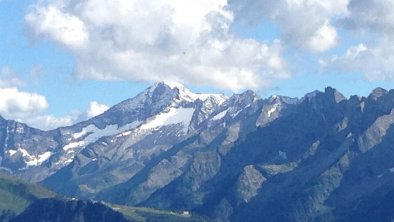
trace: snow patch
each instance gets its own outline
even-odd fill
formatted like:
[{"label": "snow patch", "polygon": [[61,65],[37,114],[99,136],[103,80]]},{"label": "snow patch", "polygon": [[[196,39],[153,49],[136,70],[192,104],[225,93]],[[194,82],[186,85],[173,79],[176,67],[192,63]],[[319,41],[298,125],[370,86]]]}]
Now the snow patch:
[{"label": "snow patch", "polygon": [[164,83],[172,89],[173,89],[177,88],[179,91],[179,101],[195,102],[198,98],[199,99],[202,101],[206,101],[207,99],[211,97],[213,98],[220,104],[227,100],[227,97],[223,96],[225,95],[215,94],[206,94],[194,93],[188,90],[185,86],[180,83],[169,81],[164,81]]},{"label": "snow patch", "polygon": [[172,81],[163,81],[164,83],[165,84],[171,88],[172,89],[176,88],[180,89],[181,88],[185,88],[184,85],[178,82]]},{"label": "snow patch", "polygon": [[215,94],[202,94],[190,92],[190,91],[184,88],[185,89],[180,90],[180,92],[179,96],[181,101],[184,101],[193,102],[199,99],[202,101],[206,101],[208,98],[212,97],[220,104],[222,104],[226,99],[223,95]]},{"label": "snow patch", "polygon": [[118,129],[119,132],[123,132],[124,131],[133,129],[140,125],[143,122],[139,121],[134,121],[134,122],[127,124],[123,126]]},{"label": "snow patch", "polygon": [[38,155],[38,159],[36,159],[36,165],[40,165],[51,157],[53,153],[49,151],[46,152],[40,155]]},{"label": "snow patch", "polygon": [[16,153],[20,153],[22,156],[25,163],[28,167],[31,166],[38,166],[40,165],[51,157],[53,154],[52,152],[48,151],[42,154],[36,155],[32,155],[28,153],[25,149],[19,148],[16,150],[8,150],[7,153],[11,156],[15,155]]},{"label": "snow patch", "polygon": [[75,142],[65,145],[63,148],[64,151],[67,151],[71,149],[75,149],[75,148],[83,146],[85,143],[84,141],[78,141],[80,142]]},{"label": "snow patch", "polygon": [[92,132],[98,129],[97,128],[95,125],[88,125],[87,127],[83,128],[80,132],[76,133],[74,133],[72,137],[75,139],[78,139],[82,137],[88,133]]},{"label": "snow patch", "polygon": [[[109,125],[104,128],[105,129],[98,129],[94,124],[91,133],[82,140],[87,144],[88,144],[92,143],[96,141],[100,138],[106,136],[114,135],[118,133],[118,126],[116,125]],[[92,126],[91,124],[90,126]]]},{"label": "snow patch", "polygon": [[219,120],[225,117],[228,111],[228,109],[225,110],[216,115],[211,119],[214,121]]},{"label": "snow patch", "polygon": [[73,158],[61,157],[61,158],[57,163],[56,161],[55,166],[64,166],[72,162],[73,160]]},{"label": "snow patch", "polygon": [[7,152],[9,156],[12,156],[17,153],[17,150],[8,150]]},{"label": "snow patch", "polygon": [[130,135],[131,133],[131,131],[126,131],[122,133],[121,133],[115,137],[117,137],[117,138]]},{"label": "snow patch", "polygon": [[194,108],[176,108],[172,107],[168,112],[164,112],[159,114],[145,124],[140,127],[144,130],[158,128],[167,125],[176,124],[180,123],[186,128],[184,129],[187,133],[187,128],[189,125],[192,118],[194,112]]},{"label": "snow patch", "polygon": [[25,150],[26,149],[18,148],[17,152],[18,151],[23,155],[21,156],[26,156],[31,157],[31,155]]},{"label": "snow patch", "polygon": [[[118,125],[109,125],[104,128],[105,129],[100,129],[96,126],[92,124],[85,127],[79,132],[72,135],[73,139],[80,139],[84,136],[83,140],[75,142],[70,143],[64,146],[63,149],[65,151],[73,150],[73,149],[89,145],[90,144],[95,142],[102,137],[111,136],[118,134],[125,131],[130,130],[136,127],[142,123],[139,121],[135,121],[133,122],[125,125],[119,128]],[[124,133],[124,135],[129,135],[126,133]]]},{"label": "snow patch", "polygon": [[267,116],[270,117],[271,117],[271,116],[277,109],[279,104],[274,104],[271,109],[267,111]]}]

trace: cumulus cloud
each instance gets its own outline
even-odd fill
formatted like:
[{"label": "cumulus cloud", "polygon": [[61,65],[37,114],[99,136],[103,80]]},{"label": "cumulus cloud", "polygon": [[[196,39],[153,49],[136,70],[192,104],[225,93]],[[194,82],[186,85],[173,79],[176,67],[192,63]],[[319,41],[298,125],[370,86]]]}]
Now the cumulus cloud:
[{"label": "cumulus cloud", "polygon": [[95,101],[91,101],[93,102],[90,102],[89,106],[86,112],[86,116],[88,119],[99,115],[103,113],[109,109],[109,107],[103,104],[101,104]]},{"label": "cumulus cloud", "polygon": [[57,117],[52,115],[36,115],[38,116],[34,116],[24,119],[20,120],[20,121],[29,125],[30,126],[41,129],[42,130],[49,130],[54,129],[60,127],[73,125],[78,118],[78,117],[74,115],[69,115],[61,117]]},{"label": "cumulus cloud", "polygon": [[4,117],[13,119],[17,119],[26,116],[27,113],[33,115],[43,111],[48,108],[48,103],[45,97],[41,95],[35,93],[31,93],[19,91],[15,86],[11,88],[0,88],[0,112]]},{"label": "cumulus cloud", "polygon": [[72,115],[64,117],[56,117],[49,115],[42,115],[47,110],[49,105],[47,100],[44,96],[37,93],[28,92],[19,90],[26,84],[18,76],[15,70],[7,66],[5,66],[0,69],[0,115],[4,118],[19,121],[41,129],[50,129],[71,124],[77,119],[77,115]]},{"label": "cumulus cloud", "polygon": [[329,69],[335,69],[346,72],[359,72],[363,73],[368,80],[394,80],[394,47],[389,43],[383,46],[379,47],[369,47],[362,43],[355,46],[349,47],[344,54],[331,56],[330,58],[322,59],[321,64],[324,68]]},{"label": "cumulus cloud", "polygon": [[71,111],[69,114],[62,116],[56,116],[44,113],[48,107],[48,103],[43,95],[25,92],[20,92],[17,88],[0,89],[0,97],[5,99],[0,100],[0,115],[5,118],[15,120],[43,130],[51,130],[60,127],[69,126],[74,124],[91,118],[101,114],[106,111],[109,107],[94,101],[91,102],[85,111],[75,110]]},{"label": "cumulus cloud", "polygon": [[49,37],[63,44],[67,47],[74,48],[78,48],[84,45],[88,39],[88,36],[85,29],[84,23],[74,16],[66,13],[61,12],[57,7],[49,5],[48,7],[35,7],[30,13],[26,15],[25,19],[27,23],[34,27],[34,29],[31,29],[31,34],[36,38],[45,37]]},{"label": "cumulus cloud", "polygon": [[15,87],[9,88],[0,88],[0,115],[4,118],[19,121],[40,129],[52,129],[61,126],[69,125],[76,119],[71,116],[63,117],[56,117],[49,115],[43,115],[43,113],[48,107],[48,103],[45,97],[39,94],[35,93],[21,91]]},{"label": "cumulus cloud", "polygon": [[347,16],[338,21],[340,26],[361,37],[360,43],[349,47],[345,52],[339,55],[329,56],[320,60],[320,64],[327,69],[335,69],[347,72],[358,72],[363,73],[368,80],[394,80],[394,48],[392,44],[394,40],[394,2],[389,0],[351,0],[348,7],[348,12]]},{"label": "cumulus cloud", "polygon": [[384,35],[390,35],[394,34],[394,2],[390,0],[351,0],[348,7],[349,11],[349,16],[341,20],[341,24],[348,29],[359,30],[363,32],[368,31],[376,32],[381,33]]},{"label": "cumulus cloud", "polygon": [[[282,46],[280,40],[270,43],[249,39],[241,39],[232,34],[230,28],[234,21],[234,16],[226,0],[169,0],[148,1],[142,0],[91,0],[81,1],[55,0],[53,1],[42,1],[32,6],[25,17],[25,21],[32,35],[36,38],[48,38],[60,44],[72,53],[76,59],[75,75],[82,79],[153,81],[167,80],[200,85],[207,85],[236,90],[247,88],[258,88],[266,86],[278,79],[289,77],[286,64],[282,57]],[[315,47],[317,51],[329,47],[336,41],[335,30],[331,27],[329,21],[320,21],[311,43],[313,47],[320,42],[325,42],[325,46]]]},{"label": "cumulus cloud", "polygon": [[91,101],[89,105],[85,111],[75,110],[72,111],[68,114],[64,116],[45,115],[41,113],[36,114],[32,115],[28,113],[24,113],[18,120],[29,125],[40,129],[47,130],[54,129],[60,127],[69,126],[82,121],[92,118],[101,114],[110,108],[103,104],[101,104],[96,101]]},{"label": "cumulus cloud", "polygon": [[280,31],[281,39],[288,44],[299,48],[303,48],[315,52],[322,52],[332,48],[338,43],[338,33],[333,23],[337,18],[347,14],[347,7],[349,0],[286,0],[282,1],[272,0],[229,0],[230,7],[235,13],[237,21],[252,25],[264,19],[273,22],[278,25]]},{"label": "cumulus cloud", "polygon": [[46,114],[38,113],[34,114],[24,113],[18,118],[16,120],[20,121],[34,127],[44,130],[49,130],[54,129],[60,127],[69,126],[74,124],[94,117],[101,114],[106,111],[109,107],[103,104],[101,104],[95,101],[91,101],[89,105],[85,111],[75,110],[72,111],[68,114],[64,116],[44,115]]},{"label": "cumulus cloud", "polygon": [[22,91],[17,87],[25,84],[17,76],[16,72],[11,67],[3,67],[0,71],[0,115],[4,118],[19,121],[40,129],[47,130],[63,126],[68,126],[80,121],[88,119],[98,115],[106,111],[109,107],[103,104],[93,101],[90,103],[86,111],[73,110],[68,115],[62,116],[57,116],[45,114],[49,106],[48,102],[45,96],[35,93]]}]

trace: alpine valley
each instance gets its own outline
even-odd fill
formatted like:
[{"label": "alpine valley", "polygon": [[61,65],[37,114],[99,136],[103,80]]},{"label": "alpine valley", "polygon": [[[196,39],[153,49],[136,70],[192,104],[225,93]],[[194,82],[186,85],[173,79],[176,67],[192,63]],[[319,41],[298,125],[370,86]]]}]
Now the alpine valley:
[{"label": "alpine valley", "polygon": [[[0,119],[0,164],[1,170],[30,183],[37,183],[62,196],[79,199],[74,201],[43,199],[36,201],[14,220],[21,221],[43,208],[49,210],[69,205],[73,209],[97,209],[106,209],[107,204],[96,205],[91,200],[123,207],[144,207],[201,216],[199,220],[232,221],[372,221],[393,221],[394,214],[394,90],[375,89],[368,97],[352,96],[348,98],[329,86],[324,92],[317,91],[310,93],[299,99],[279,96],[262,99],[251,90],[228,97],[216,94],[196,94],[179,84],[162,82],[154,85],[132,98],[119,103],[100,115],[77,124],[48,131],[37,130],[17,121]],[[123,221],[123,216],[112,210],[101,210],[111,217]]]}]

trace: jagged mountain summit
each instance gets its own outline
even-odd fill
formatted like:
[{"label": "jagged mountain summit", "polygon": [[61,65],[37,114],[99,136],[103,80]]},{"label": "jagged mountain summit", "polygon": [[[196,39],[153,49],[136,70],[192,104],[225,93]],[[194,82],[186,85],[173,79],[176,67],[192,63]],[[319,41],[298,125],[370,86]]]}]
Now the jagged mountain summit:
[{"label": "jagged mountain summit", "polygon": [[194,94],[182,86],[175,87],[173,84],[169,85],[163,82],[155,85],[149,88],[135,97],[122,102],[116,105],[103,114],[81,123],[68,127],[64,127],[49,131],[43,131],[31,128],[24,124],[13,121],[8,121],[1,119],[2,150],[4,154],[2,157],[2,165],[3,169],[10,170],[14,173],[33,181],[39,181],[70,163],[71,163],[77,154],[86,147],[102,138],[115,136],[115,139],[132,133],[143,135],[170,125],[174,125],[173,133],[180,137],[187,133],[193,112],[199,101],[207,104],[205,112],[209,112],[217,106],[224,102],[227,98],[222,95]]},{"label": "jagged mountain summit", "polygon": [[2,169],[20,177],[43,185],[65,195],[103,200],[119,204],[146,206],[170,210],[188,210],[222,221],[346,221],[353,220],[362,221],[373,220],[378,214],[387,222],[394,217],[391,212],[393,183],[394,152],[391,148],[393,140],[394,106],[394,91],[377,88],[367,97],[352,96],[348,99],[335,89],[327,87],[324,92],[314,91],[299,99],[278,96],[262,99],[251,90],[230,97],[214,94],[195,94],[179,84],[162,82],[154,85],[133,98],[117,104],[101,115],[75,125],[48,131],[37,130],[18,122],[0,119],[0,152]]}]

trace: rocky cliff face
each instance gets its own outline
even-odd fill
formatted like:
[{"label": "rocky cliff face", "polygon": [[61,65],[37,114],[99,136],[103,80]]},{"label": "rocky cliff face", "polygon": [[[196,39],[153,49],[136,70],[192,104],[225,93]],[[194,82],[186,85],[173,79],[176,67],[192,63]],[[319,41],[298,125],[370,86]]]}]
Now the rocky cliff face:
[{"label": "rocky cliff face", "polygon": [[324,92],[315,91],[299,100],[277,96],[262,100],[252,90],[228,97],[212,94],[195,94],[180,85],[159,83],[136,96],[113,107],[103,114],[87,121],[72,126],[44,132],[13,121],[0,120],[0,137],[2,156],[1,166],[15,174],[33,181],[41,181],[46,186],[66,195],[99,199],[122,204],[145,206],[175,210],[190,210],[223,221],[308,221],[316,220],[345,221],[355,218],[362,220],[370,219],[379,212],[388,220],[392,217],[389,209],[394,177],[393,127],[394,119],[394,90],[388,91],[378,88],[367,97],[352,96],[348,99],[333,88],[326,88]]},{"label": "rocky cliff face", "polygon": [[[259,128],[250,134],[241,142],[235,145],[232,150],[222,161],[222,167],[215,179],[202,189],[206,200],[199,209],[203,212],[210,212],[212,216],[232,221],[346,221],[362,220],[366,221],[377,217],[376,210],[384,215],[386,221],[391,221],[392,215],[388,209],[391,204],[390,198],[392,186],[388,185],[394,176],[391,172],[394,164],[391,146],[393,138],[392,123],[394,91],[366,98],[353,97],[348,100],[329,87],[324,93],[317,93],[313,97],[305,98],[287,115],[277,119],[265,127]],[[221,190],[220,196],[214,190]]]}]

